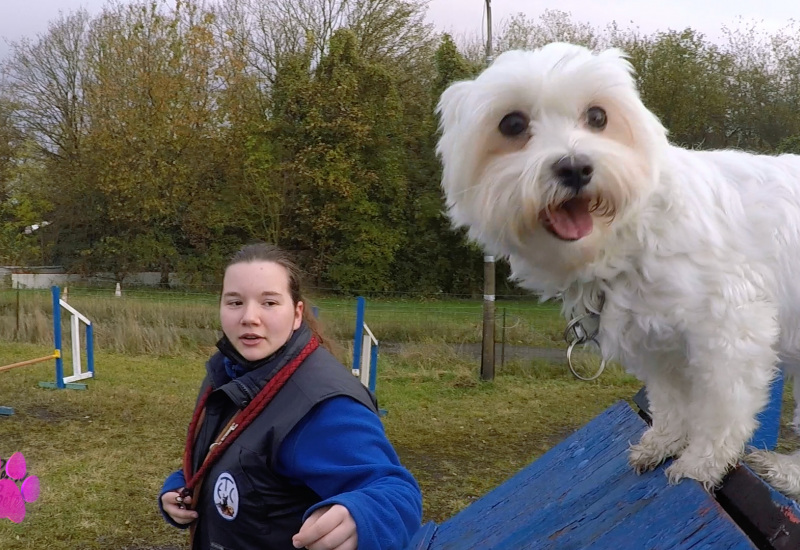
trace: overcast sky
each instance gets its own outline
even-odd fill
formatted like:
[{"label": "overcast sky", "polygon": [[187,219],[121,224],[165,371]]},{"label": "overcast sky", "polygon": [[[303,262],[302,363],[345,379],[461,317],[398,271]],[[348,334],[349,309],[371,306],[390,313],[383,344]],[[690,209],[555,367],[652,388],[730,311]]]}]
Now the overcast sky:
[{"label": "overcast sky", "polygon": [[[547,8],[569,12],[575,21],[587,22],[601,28],[614,20],[622,27],[637,27],[647,34],[659,30],[693,28],[713,38],[723,26],[735,27],[740,17],[757,23],[767,30],[773,31],[786,25],[790,19],[800,20],[800,2],[796,0],[636,0],[562,0],[549,2],[530,0],[491,0],[492,14],[496,29],[502,20],[515,13],[522,12],[533,19]],[[46,32],[48,22],[57,17],[59,11],[70,12],[82,6],[96,14],[107,0],[0,0],[0,58],[8,54],[7,40],[16,41],[23,37],[35,38],[37,34]],[[428,18],[440,29],[454,33],[480,33],[485,27],[483,15],[486,0],[430,0]]]},{"label": "overcast sky", "polygon": [[[520,11],[532,19],[547,9],[556,9],[570,13],[574,21],[586,22],[597,28],[602,28],[615,20],[622,28],[637,27],[647,34],[661,30],[681,30],[688,27],[698,30],[709,36],[718,35],[723,26],[732,27],[738,26],[739,17],[756,23],[770,31],[784,27],[791,19],[800,20],[800,2],[793,0],[609,0],[562,0],[554,1],[518,0],[491,0],[491,5],[494,27],[498,27],[497,23]],[[485,0],[432,0],[429,5],[428,15],[430,20],[444,30],[480,32],[485,4]]]}]

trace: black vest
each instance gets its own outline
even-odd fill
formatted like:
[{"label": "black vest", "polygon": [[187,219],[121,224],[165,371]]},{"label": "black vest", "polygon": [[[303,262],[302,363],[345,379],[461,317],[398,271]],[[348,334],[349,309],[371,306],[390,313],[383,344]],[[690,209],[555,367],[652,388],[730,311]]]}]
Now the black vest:
[{"label": "black vest", "polygon": [[[309,356],[257,418],[243,431],[210,469],[202,482],[196,508],[200,514],[194,540],[193,550],[294,550],[291,539],[300,529],[305,510],[322,499],[309,488],[292,484],[273,470],[281,444],[292,429],[316,405],[333,396],[350,396],[377,415],[377,405],[371,393],[325,349],[320,347]],[[206,419],[199,431],[194,451],[194,472],[207,453],[208,447],[235,412],[253,397],[245,386],[234,381],[212,392],[207,402]],[[209,369],[220,368],[223,360],[218,352],[210,360]],[[281,362],[285,364],[300,352],[295,345]],[[210,382],[207,376],[201,394]]]}]

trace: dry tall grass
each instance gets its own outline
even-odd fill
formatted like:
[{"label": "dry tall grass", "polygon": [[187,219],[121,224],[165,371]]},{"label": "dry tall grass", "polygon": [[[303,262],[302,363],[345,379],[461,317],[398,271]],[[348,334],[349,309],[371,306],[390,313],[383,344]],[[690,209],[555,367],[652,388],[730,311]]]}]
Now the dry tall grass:
[{"label": "dry tall grass", "polygon": [[[120,298],[114,297],[112,290],[70,289],[68,302],[93,321],[97,345],[108,351],[136,354],[173,355],[183,352],[207,349],[220,337],[218,321],[218,296],[211,293],[188,293],[147,291],[126,293]],[[480,301],[452,300],[407,300],[403,301],[369,300],[367,306],[367,323],[379,340],[390,342],[422,342],[429,341],[455,343],[481,342],[482,333],[482,305]],[[564,322],[560,317],[556,306],[525,302],[508,302],[497,305],[496,328],[496,341],[540,347],[563,347],[562,336]],[[49,292],[29,290],[0,290],[0,333],[4,340],[52,346],[52,306]],[[353,340],[356,299],[319,297],[310,302],[318,308],[320,320],[327,334],[344,346]],[[65,314],[61,322],[65,331],[69,325]]]}]

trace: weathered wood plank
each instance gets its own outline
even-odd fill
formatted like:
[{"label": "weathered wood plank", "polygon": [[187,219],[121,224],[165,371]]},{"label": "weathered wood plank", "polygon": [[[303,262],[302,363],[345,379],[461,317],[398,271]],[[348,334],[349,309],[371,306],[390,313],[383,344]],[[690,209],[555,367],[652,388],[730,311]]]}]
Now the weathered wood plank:
[{"label": "weathered wood plank", "polygon": [[646,424],[625,402],[618,402],[532,464],[437,528],[428,525],[425,535],[415,539],[414,550],[511,550],[530,549],[587,550],[753,550],[755,546],[722,509],[718,503],[695,482],[687,481],[674,486],[668,484],[662,468],[638,477],[627,463],[628,442],[637,442]]}]

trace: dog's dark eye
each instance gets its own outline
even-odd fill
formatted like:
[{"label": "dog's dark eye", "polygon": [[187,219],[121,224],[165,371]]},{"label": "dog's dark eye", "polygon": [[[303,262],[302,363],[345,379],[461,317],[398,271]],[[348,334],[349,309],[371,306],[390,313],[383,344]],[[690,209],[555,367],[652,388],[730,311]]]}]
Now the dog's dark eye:
[{"label": "dog's dark eye", "polygon": [[504,116],[499,125],[499,130],[504,136],[513,137],[517,136],[523,133],[528,129],[530,121],[528,117],[523,113],[519,111],[514,111]]},{"label": "dog's dark eye", "polygon": [[591,127],[597,129],[604,129],[607,124],[607,115],[604,109],[600,107],[594,106],[596,107],[590,107],[587,111],[586,118],[587,116],[587,124]]}]

